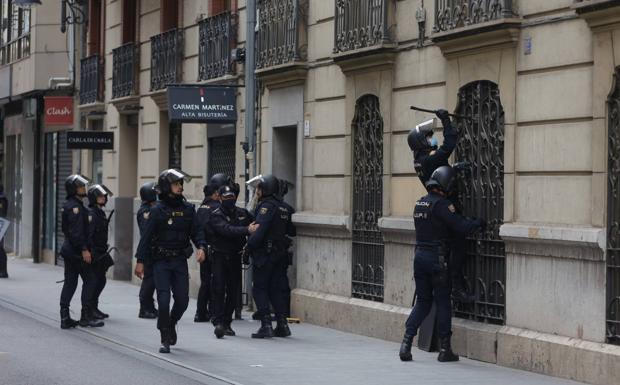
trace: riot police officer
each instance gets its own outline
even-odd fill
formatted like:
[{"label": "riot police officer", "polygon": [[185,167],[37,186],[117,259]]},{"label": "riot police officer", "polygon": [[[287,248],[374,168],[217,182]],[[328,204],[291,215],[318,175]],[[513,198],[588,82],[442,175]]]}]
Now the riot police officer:
[{"label": "riot police officer", "polygon": [[[144,273],[140,288],[139,294],[140,308],[138,318],[153,319],[157,318],[158,311],[155,306],[154,301],[155,285],[153,275],[152,263],[144,263]],[[136,217],[141,238],[146,228],[146,224],[150,217],[151,208],[157,203],[157,195],[154,182],[147,182],[141,186],[140,190],[141,204]]]},{"label": "riot police officer", "polygon": [[[458,138],[458,133],[452,125],[448,111],[441,109],[435,113],[442,123],[444,140],[441,146],[437,147],[437,142],[433,135],[432,126],[419,126],[410,131],[408,138],[408,144],[414,155],[414,167],[422,184],[425,185],[434,171],[441,166],[450,166],[448,161],[456,146]],[[454,237],[450,243],[450,256],[452,287],[452,296],[455,300],[465,303],[473,302],[475,298],[468,293],[464,285],[464,279],[462,270],[466,257],[466,242],[465,238]],[[455,185],[452,191],[448,192],[448,197],[459,213],[461,212]],[[454,165],[454,169],[461,170],[467,169],[467,164],[462,162]]]},{"label": "riot police officer", "polygon": [[[248,238],[248,248],[252,256],[253,266],[253,296],[258,309],[258,314],[261,320],[261,326],[257,332],[252,334],[252,338],[286,337],[292,335],[287,323],[286,314],[287,284],[286,273],[288,263],[286,238],[289,218],[290,214],[287,208],[280,204],[276,197],[279,187],[279,181],[274,175],[261,176],[257,185],[256,192],[259,202],[255,214],[258,230]],[[276,316],[277,326],[274,332],[270,311],[270,302],[273,307]]]},{"label": "riot police officer", "polygon": [[62,217],[61,221],[64,240],[60,253],[64,261],[64,281],[60,299],[60,306],[61,328],[66,329],[74,327],[79,324],[70,317],[69,306],[78,284],[78,275],[82,280],[82,287],[81,298],[82,308],[79,326],[99,327],[105,325],[102,321],[94,318],[92,314],[92,296],[94,292],[94,280],[92,268],[92,255],[88,248],[88,216],[87,211],[83,204],[82,200],[87,194],[87,188],[89,181],[86,177],[78,174],[72,174],[65,180],[65,187],[67,198],[63,205]]},{"label": "riot police officer", "polygon": [[[287,221],[286,241],[287,245],[287,271],[289,266],[292,266],[293,262],[293,240],[290,238],[296,236],[296,228],[292,221],[292,216],[295,212],[294,208],[284,201],[284,198],[288,192],[289,188],[289,183],[284,180],[280,180],[278,193],[276,197],[281,205],[285,207],[289,214]],[[290,317],[291,288],[287,272],[286,277],[286,290],[287,294],[286,299],[286,318]]]},{"label": "riot police officer", "polygon": [[450,343],[451,333],[451,316],[450,283],[447,261],[447,244],[453,231],[460,237],[466,237],[484,224],[480,219],[470,220],[458,214],[452,202],[446,198],[455,180],[454,170],[448,166],[442,166],[435,170],[426,184],[429,194],[417,201],[414,212],[414,219],[416,231],[416,245],[414,263],[414,275],[417,299],[411,313],[406,322],[406,329],[399,353],[400,358],[403,362],[412,360],[411,351],[412,341],[423,321],[430,311],[434,300],[437,310],[437,329],[440,340],[440,352],[438,358],[439,362],[457,361],[459,357],[452,352]]},{"label": "riot police officer", "polygon": [[[205,233],[205,240],[208,245],[212,236],[212,231],[209,225],[211,213],[220,206],[218,191],[221,186],[226,185],[230,185],[231,181],[230,177],[222,173],[217,173],[211,177],[208,183],[204,186],[203,191],[205,197],[197,212],[197,216],[201,226]],[[197,310],[194,318],[194,322],[208,322],[211,318],[210,306],[211,294],[212,270],[211,261],[207,256],[206,260],[200,264],[200,280],[201,282],[198,294],[197,303]]]},{"label": "riot police officer", "polygon": [[[186,201],[182,194],[184,182],[191,179],[188,174],[176,169],[167,169],[160,174],[157,185],[160,201],[151,209],[144,233],[139,242],[137,253],[136,275],[143,279],[145,262],[152,263],[158,303],[158,319],[157,326],[160,331],[161,341],[160,353],[170,353],[170,345],[175,345],[177,341],[176,325],[187,308],[189,301],[189,276],[187,260],[193,252],[190,242],[190,238],[197,248],[196,257],[198,263],[204,262],[206,245],[203,232],[197,219],[194,206]],[[170,310],[171,290],[174,304]]]},{"label": "riot police officer", "polygon": [[108,251],[109,247],[108,242],[109,219],[106,215],[103,208],[113,194],[105,185],[99,184],[95,184],[88,189],[88,199],[89,203],[88,220],[88,247],[92,255],[92,264],[93,276],[95,281],[92,299],[92,313],[95,318],[100,319],[109,318],[108,314],[102,312],[99,308],[99,298],[107,282],[106,277],[107,271],[114,263]]},{"label": "riot police officer", "polygon": [[237,303],[238,291],[241,284],[242,271],[241,262],[241,254],[246,242],[246,237],[255,231],[256,225],[251,224],[255,218],[246,210],[236,206],[236,196],[232,187],[225,185],[219,188],[220,206],[212,212],[209,223],[214,235],[209,244],[213,275],[211,290],[212,290],[212,300],[211,307],[213,314],[214,333],[218,339],[226,335],[234,337],[235,333],[231,327],[232,317]]}]

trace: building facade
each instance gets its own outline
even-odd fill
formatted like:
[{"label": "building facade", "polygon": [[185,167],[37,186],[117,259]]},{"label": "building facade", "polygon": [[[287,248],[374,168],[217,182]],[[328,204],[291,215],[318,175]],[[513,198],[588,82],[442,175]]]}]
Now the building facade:
[{"label": "building facade", "polygon": [[[482,361],[595,383],[610,384],[620,377],[620,273],[617,244],[620,215],[617,189],[620,86],[616,79],[620,71],[620,5],[618,1],[526,0],[458,1],[436,0],[257,0],[255,32],[257,95],[255,99],[257,147],[246,158],[256,163],[258,173],[272,173],[295,184],[287,198],[296,208],[297,239],[293,272],[293,313],[308,322],[395,341],[400,339],[414,293],[412,255],[416,236],[411,213],[424,188],[416,177],[406,137],[412,126],[434,116],[409,107],[444,108],[469,118],[455,120],[462,135],[454,159],[472,163],[472,172],[459,178],[461,197],[467,215],[483,217],[489,223],[485,232],[470,241],[466,277],[478,300],[474,305],[455,308],[454,345],[459,354]],[[239,142],[245,141],[245,89],[239,88],[237,105],[240,118],[235,125],[169,124],[165,88],[175,83],[243,85],[244,64],[231,61],[230,49],[245,47],[247,1],[90,0],[91,20],[81,56],[79,98],[80,127],[115,132],[115,150],[83,153],[79,162],[116,193],[108,209],[116,209],[112,242],[119,250],[113,276],[130,280],[132,251],[138,242],[134,222],[139,184],[154,180],[162,169],[179,166],[195,178],[185,189],[189,200],[202,200],[202,186],[212,173],[225,171],[244,183],[246,157]],[[197,269],[193,265],[192,282],[197,284]]]}]

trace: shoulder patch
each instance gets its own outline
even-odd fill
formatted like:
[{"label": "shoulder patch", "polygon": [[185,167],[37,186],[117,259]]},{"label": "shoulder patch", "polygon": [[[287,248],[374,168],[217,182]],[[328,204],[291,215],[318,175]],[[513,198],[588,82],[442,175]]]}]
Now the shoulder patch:
[{"label": "shoulder patch", "polygon": [[74,207],[72,210],[74,214],[79,214],[80,210],[79,211],[79,207]]},{"label": "shoulder patch", "polygon": [[91,216],[93,215],[88,215],[88,221],[89,223],[92,222],[93,217]]},{"label": "shoulder patch", "polygon": [[267,207],[262,207],[259,212],[259,213],[263,215],[267,214],[268,210],[269,211]]},{"label": "shoulder patch", "polygon": [[455,211],[455,206],[452,204],[451,203],[448,207],[449,211],[453,213],[455,213],[456,209]]},{"label": "shoulder patch", "polygon": [[150,212],[144,212],[143,214],[143,218],[146,220],[148,220],[150,215]]}]

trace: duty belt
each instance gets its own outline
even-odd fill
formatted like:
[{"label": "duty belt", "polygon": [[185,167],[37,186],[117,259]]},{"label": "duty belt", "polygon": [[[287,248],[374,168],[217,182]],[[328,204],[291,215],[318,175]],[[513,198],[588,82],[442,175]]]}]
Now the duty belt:
[{"label": "duty belt", "polygon": [[155,249],[154,249],[156,257],[161,258],[181,258],[181,257],[185,258],[185,249],[168,249],[160,247],[155,247]]}]

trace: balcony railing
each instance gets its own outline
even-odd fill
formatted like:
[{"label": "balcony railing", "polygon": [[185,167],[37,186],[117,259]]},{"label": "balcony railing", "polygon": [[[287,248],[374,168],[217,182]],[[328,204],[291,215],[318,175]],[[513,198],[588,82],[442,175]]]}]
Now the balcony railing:
[{"label": "balcony railing", "polygon": [[150,87],[151,91],[163,89],[169,84],[177,83],[180,79],[183,54],[182,45],[182,30],[176,28],[152,37],[151,38],[151,83]]},{"label": "balcony railing", "polygon": [[138,57],[138,50],[136,44],[132,42],[123,45],[117,48],[113,49],[113,68],[112,91],[112,98],[114,99],[138,94],[137,93],[137,77],[139,60]]},{"label": "balcony railing", "polygon": [[490,21],[514,16],[512,0],[435,0],[435,16],[433,32],[443,32],[462,27],[469,26]]},{"label": "balcony railing", "polygon": [[305,60],[305,52],[306,45],[305,30],[306,26],[305,17],[307,6],[307,2],[303,0],[259,0],[257,4],[258,16],[258,31],[256,35],[256,68],[261,69]]},{"label": "balcony railing", "polygon": [[103,81],[103,64],[101,58],[98,54],[95,54],[85,58],[81,59],[80,86],[79,96],[80,96],[80,105],[95,103],[102,100]]},{"label": "balcony railing", "polygon": [[392,4],[391,0],[336,0],[335,13],[335,30],[334,53],[340,53],[393,42],[390,32],[389,13],[388,7]]},{"label": "balcony railing", "polygon": [[198,80],[208,80],[224,76],[233,73],[233,63],[231,59],[231,51],[236,41],[236,23],[233,22],[234,18],[231,12],[226,12],[205,19],[199,22],[199,69]]}]

